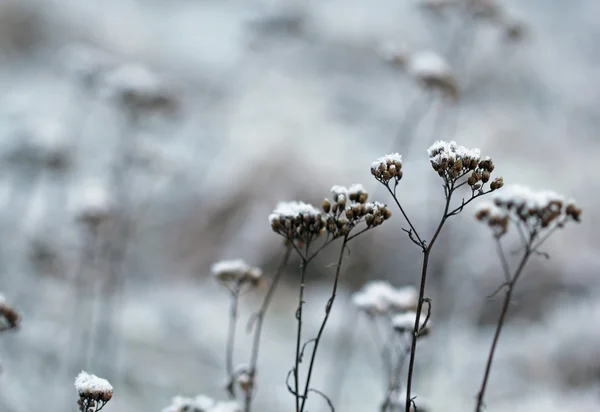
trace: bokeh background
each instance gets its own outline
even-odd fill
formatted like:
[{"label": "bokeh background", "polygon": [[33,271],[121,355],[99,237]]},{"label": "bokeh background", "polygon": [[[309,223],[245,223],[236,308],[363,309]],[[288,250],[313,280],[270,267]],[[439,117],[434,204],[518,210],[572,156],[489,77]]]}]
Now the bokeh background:
[{"label": "bokeh background", "polygon": [[[399,188],[401,200],[420,232],[431,232],[442,210],[443,194],[438,176],[430,169],[425,151],[435,139],[454,140],[492,156],[505,182],[552,189],[576,199],[584,209],[584,223],[561,232],[545,246],[552,259],[535,258],[522,280],[501,341],[487,399],[488,411],[600,411],[600,272],[597,165],[600,148],[600,3],[595,0],[546,1],[499,1],[496,8],[435,5],[443,2],[331,0],[0,0],[0,290],[24,315],[20,331],[0,335],[0,411],[8,412],[77,410],[73,377],[83,368],[111,380],[116,392],[106,411],[161,411],[175,395],[225,397],[224,351],[229,294],[210,277],[210,265],[216,260],[240,257],[272,274],[283,252],[281,241],[271,230],[266,218],[278,201],[300,199],[318,204],[334,184],[363,183],[375,201],[392,202],[368,173],[371,161],[394,150],[404,154],[404,177]],[[433,299],[433,334],[420,346],[415,389],[434,411],[464,411],[472,408],[502,297],[486,298],[503,281],[490,233],[475,222],[469,209],[448,224],[434,252],[428,294]],[[339,411],[376,411],[383,395],[379,359],[364,319],[356,313],[348,297],[370,279],[388,279],[394,286],[417,285],[421,253],[404,234],[399,212],[390,223],[359,238],[346,262],[343,285],[320,351],[315,386],[332,395]],[[268,315],[259,367],[258,410],[291,410],[293,401],[283,382],[293,362],[298,260],[293,260]],[[426,88],[380,52],[391,45],[410,54],[429,49],[447,60],[460,87],[457,101]],[[307,329],[316,331],[331,284],[334,247],[312,266],[307,293]],[[139,89],[164,94],[159,104],[135,113],[117,97]],[[118,218],[93,233],[78,218],[86,207],[107,206]],[[264,289],[243,296],[240,316],[246,320],[259,305]],[[235,363],[247,362],[250,342],[241,324]],[[317,397],[310,410],[328,410]]]}]

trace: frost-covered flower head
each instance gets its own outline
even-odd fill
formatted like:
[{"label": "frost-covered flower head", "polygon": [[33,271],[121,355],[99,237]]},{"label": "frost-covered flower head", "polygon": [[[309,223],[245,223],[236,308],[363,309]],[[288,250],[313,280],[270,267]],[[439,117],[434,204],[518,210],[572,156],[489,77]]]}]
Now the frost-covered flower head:
[{"label": "frost-covered flower head", "polygon": [[231,284],[238,284],[236,285],[249,284],[253,286],[258,285],[262,277],[262,271],[260,268],[251,266],[241,259],[236,259],[234,260],[225,260],[214,263],[211,268],[211,271],[213,275],[219,282],[230,285]]},{"label": "frost-covered flower head", "polygon": [[[483,185],[489,182],[491,178],[491,174],[496,167],[490,157],[481,158],[480,150],[476,148],[470,149],[459,145],[454,141],[449,141],[438,140],[431,145],[427,151],[430,162],[433,168],[446,182],[450,183],[454,182],[470,173],[467,181],[472,190],[476,191],[481,189]],[[490,190],[500,189],[504,185],[502,177],[499,177],[490,183]]]},{"label": "frost-covered flower head", "polygon": [[274,232],[278,233],[290,240],[297,240],[305,242],[310,242],[325,233],[326,220],[324,214],[312,205],[299,201],[293,201],[291,202],[280,202],[269,216],[269,221]]},{"label": "frost-covered flower head", "polygon": [[165,83],[157,74],[140,64],[129,63],[121,66],[106,75],[104,79],[105,83],[105,93],[108,97],[116,99],[120,103],[136,112],[151,111],[156,111],[170,113],[176,111],[178,104],[178,100],[176,95],[171,86]]},{"label": "frost-covered flower head", "polygon": [[382,59],[387,62],[393,64],[397,65],[402,66],[406,63],[408,56],[408,50],[405,45],[391,42],[385,42],[378,47],[378,52]]},{"label": "frost-covered flower head", "polygon": [[208,412],[216,405],[216,401],[209,397],[204,395],[199,395],[193,398],[177,396],[172,399],[171,405],[167,406],[168,407],[162,409],[162,412]]},{"label": "frost-covered flower head", "polygon": [[348,188],[344,186],[336,185],[331,188],[333,203],[328,199],[324,199],[322,206],[323,211],[327,220],[326,232],[333,237],[346,236],[355,227],[360,223],[364,221],[368,227],[374,227],[379,225],[391,217],[391,212],[386,205],[376,202],[367,202],[368,197],[368,193],[362,184],[354,184]]},{"label": "frost-covered flower head", "polygon": [[361,290],[352,296],[352,301],[357,308],[370,315],[378,315],[390,312],[401,312],[414,309],[417,305],[418,295],[416,290],[412,287],[395,288],[385,281],[374,281],[366,283]]},{"label": "frost-covered flower head", "polygon": [[[392,316],[392,325],[395,330],[401,333],[413,333],[417,312],[411,311],[403,313]],[[427,317],[422,313],[419,319],[419,336],[424,336],[428,334],[430,329],[430,319],[425,323]]]},{"label": "frost-covered flower head", "polygon": [[408,73],[428,88],[441,90],[446,95],[454,99],[459,97],[460,90],[456,79],[449,64],[439,55],[430,51],[420,51],[409,56],[407,68]]},{"label": "frost-covered flower head", "polygon": [[9,304],[4,296],[0,292],[0,332],[16,328],[19,324],[21,319],[19,313]]},{"label": "frost-covered flower head", "polygon": [[78,403],[80,407],[80,412],[89,412],[91,407],[92,411],[97,412],[103,408],[106,403],[112,399],[113,393],[113,388],[109,381],[83,371],[75,379],[74,385],[79,395],[79,399]]},{"label": "frost-covered flower head", "polygon": [[235,401],[217,401],[205,395],[199,395],[194,398],[190,398],[178,396],[173,398],[171,404],[162,410],[162,412],[240,412],[243,410],[241,405]]},{"label": "frost-covered flower head", "polygon": [[371,165],[371,174],[380,182],[386,184],[393,179],[396,183],[403,177],[402,166],[402,156],[398,153],[392,153],[376,159]]},{"label": "frost-covered flower head", "polygon": [[110,219],[114,212],[114,202],[105,184],[99,181],[93,180],[89,180],[82,183],[80,188],[77,193],[78,197],[75,201],[76,203],[76,210],[75,214],[77,220],[87,225],[92,229],[96,229],[100,224]]},{"label": "frost-covered flower head", "polygon": [[524,224],[528,230],[538,231],[554,224],[561,226],[570,220],[580,222],[582,211],[573,200],[565,201],[565,197],[552,191],[545,190],[537,191],[522,185],[511,185],[494,195],[491,203],[482,203],[478,208],[476,214],[477,219],[486,223],[493,229],[496,236],[502,236],[508,229],[508,224],[511,218],[520,223]]}]

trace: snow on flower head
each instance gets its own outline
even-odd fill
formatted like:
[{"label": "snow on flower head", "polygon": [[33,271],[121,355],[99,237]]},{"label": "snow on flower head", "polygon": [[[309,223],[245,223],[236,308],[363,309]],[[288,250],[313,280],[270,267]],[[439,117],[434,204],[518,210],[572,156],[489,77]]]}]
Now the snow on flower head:
[{"label": "snow on flower head", "polygon": [[[494,161],[488,156],[482,158],[478,148],[470,149],[459,145],[454,141],[448,141],[438,140],[431,145],[427,150],[428,156],[433,169],[450,185],[454,185],[457,180],[468,175],[469,175],[467,182],[473,192],[480,191],[485,184],[489,182],[491,178],[491,174],[495,168]],[[497,177],[489,184],[492,191],[500,188],[504,185],[502,177]]]},{"label": "snow on flower head", "polygon": [[334,185],[330,190],[332,194],[333,200],[334,202],[339,203],[345,203],[345,202],[348,197],[348,188],[344,186],[338,185]]},{"label": "snow on flower head", "polygon": [[379,181],[387,184],[392,178],[397,182],[401,179],[403,174],[402,170],[402,156],[398,153],[392,153],[381,157],[371,163],[371,174]]},{"label": "snow on flower head", "polygon": [[75,379],[74,385],[81,399],[97,401],[104,403],[108,402],[112,398],[113,392],[113,388],[109,381],[83,371]]},{"label": "snow on flower head", "polygon": [[[392,325],[395,330],[402,333],[407,332],[413,332],[416,318],[416,312],[412,311],[392,316]],[[430,324],[430,320],[427,320],[427,324],[424,323],[427,318],[425,314],[422,312],[419,321],[419,331],[424,334],[428,332]]]},{"label": "snow on flower head", "polygon": [[81,183],[81,188],[77,191],[78,199],[76,199],[75,212],[77,220],[94,228],[111,217],[114,210],[113,200],[106,186],[103,182],[96,180],[89,180]]},{"label": "snow on flower head", "polygon": [[476,215],[477,219],[486,223],[494,232],[497,237],[501,236],[507,232],[511,216],[518,222],[526,224],[528,230],[532,227],[539,229],[543,229],[554,223],[561,226],[568,219],[580,222],[582,210],[572,200],[567,202],[563,196],[553,191],[547,190],[541,190],[537,191],[522,185],[510,185],[500,192],[494,194],[492,202],[482,203],[478,208]]},{"label": "snow on flower head", "polygon": [[162,409],[162,412],[208,412],[215,406],[216,402],[211,398],[204,395],[199,395],[194,398],[190,398],[178,396],[174,397],[170,405]]},{"label": "snow on flower head", "polygon": [[137,111],[152,110],[171,112],[177,108],[177,99],[174,92],[171,87],[164,82],[157,74],[140,64],[132,63],[124,64],[112,71],[105,76],[105,88],[104,93],[107,97],[115,99],[121,103]]},{"label": "snow on flower head", "polygon": [[391,311],[398,312],[410,310],[416,307],[417,301],[417,292],[413,287],[395,288],[385,281],[373,281],[368,283],[358,292],[352,296],[352,301],[357,308],[371,315],[383,314]]},{"label": "snow on flower head", "polygon": [[236,283],[240,284],[245,283],[249,283],[255,285],[258,283],[262,276],[262,271],[260,268],[251,266],[241,259],[236,259],[234,260],[225,260],[214,263],[211,268],[211,271],[214,277],[219,281],[223,283]]},{"label": "snow on flower head", "polygon": [[450,66],[440,55],[430,51],[420,51],[409,56],[407,68],[408,73],[421,82],[425,87],[442,90],[446,95],[455,99],[458,98],[459,92],[458,84]]},{"label": "snow on flower head", "polygon": [[274,232],[278,233],[290,240],[310,241],[325,233],[326,225],[326,220],[324,214],[314,206],[300,201],[293,201],[291,202],[280,202],[275,209],[269,216],[269,221]]}]

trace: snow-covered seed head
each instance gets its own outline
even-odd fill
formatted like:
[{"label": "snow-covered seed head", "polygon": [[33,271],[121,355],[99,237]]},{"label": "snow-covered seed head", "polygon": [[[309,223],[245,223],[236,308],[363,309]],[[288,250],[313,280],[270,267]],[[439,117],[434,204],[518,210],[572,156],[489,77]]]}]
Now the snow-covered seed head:
[{"label": "snow-covered seed head", "polygon": [[580,222],[582,211],[573,200],[566,202],[563,196],[549,190],[536,191],[521,185],[510,185],[500,192],[495,193],[491,202],[482,203],[478,208],[476,214],[477,219],[486,223],[493,229],[496,236],[502,236],[508,229],[508,224],[511,218],[525,224],[530,228],[537,230],[544,229],[554,224],[560,227],[570,220]]},{"label": "snow-covered seed head", "polygon": [[280,234],[290,240],[296,240],[304,242],[308,242],[320,236],[325,233],[325,228],[327,224],[326,215],[322,212],[312,205],[298,201],[280,202],[275,209],[269,216],[269,221],[274,232]]},{"label": "snow-covered seed head", "polygon": [[214,277],[221,283],[228,285],[235,284],[239,286],[246,284],[253,286],[257,286],[261,281],[263,272],[260,268],[251,266],[241,259],[234,260],[225,260],[214,263],[211,268],[211,271]]},{"label": "snow-covered seed head", "polygon": [[358,309],[372,316],[384,314],[390,312],[397,313],[416,309],[418,297],[417,291],[412,287],[395,288],[387,282],[381,281],[373,281],[364,285],[363,288],[352,296],[352,302]]},{"label": "snow-covered seed head", "polygon": [[424,87],[436,90],[440,90],[447,96],[455,100],[459,99],[460,91],[459,86],[450,66],[442,57],[437,54],[430,51],[423,51],[412,54],[409,58],[407,69],[409,74],[418,80]]},{"label": "snow-covered seed head", "polygon": [[402,156],[397,153],[392,153],[379,158],[371,163],[371,174],[380,182],[386,184],[392,179],[397,182],[401,179],[403,174],[402,170]]},{"label": "snow-covered seed head", "polygon": [[[396,315],[392,317],[392,325],[395,330],[401,333],[415,333],[414,329],[416,318],[416,312],[412,311]],[[424,336],[428,334],[430,330],[430,319],[425,323],[427,317],[422,313],[419,319],[419,327],[417,331],[415,331],[419,333],[419,337]]]},{"label": "snow-covered seed head", "polygon": [[9,304],[4,296],[0,292],[0,332],[8,330],[17,328],[21,320],[19,313]]},{"label": "snow-covered seed head", "polygon": [[254,383],[254,379],[250,374],[246,372],[243,372],[238,375],[237,379],[237,383],[244,393],[248,393],[249,392],[253,389]]},{"label": "snow-covered seed head", "polygon": [[408,50],[405,45],[389,42],[384,42],[378,49],[378,53],[384,61],[396,65],[400,66],[404,66],[407,60],[408,56]]},{"label": "snow-covered seed head", "polygon": [[173,398],[171,404],[165,408],[163,408],[162,412],[207,412],[212,410],[212,408],[216,406],[216,401],[209,397],[204,395],[200,395],[193,398],[189,398],[185,397],[177,396]]},{"label": "snow-covered seed head", "polygon": [[88,226],[91,230],[96,230],[100,224],[112,218],[115,211],[113,200],[105,184],[98,181],[91,180],[84,183],[78,193],[80,197],[76,201],[76,219]]},{"label": "snow-covered seed head", "polygon": [[[468,176],[467,182],[473,191],[479,191],[486,184],[491,181],[491,173],[495,170],[495,165],[490,157],[481,158],[479,149],[469,149],[463,146],[458,145],[455,141],[446,141],[438,140],[427,151],[432,168],[448,183],[452,183],[465,176]],[[495,190],[503,187],[503,179],[499,177],[490,182],[490,189]]]},{"label": "snow-covered seed head", "polygon": [[79,399],[78,403],[80,407],[80,412],[89,412],[89,407],[94,411],[101,409],[106,403],[112,399],[113,393],[113,387],[106,379],[100,378],[92,374],[82,371],[75,379],[74,385],[79,395]]},{"label": "snow-covered seed head", "polygon": [[105,76],[106,94],[124,106],[136,113],[147,112],[159,112],[169,114],[176,112],[178,108],[179,102],[175,92],[170,85],[168,85],[156,74],[143,65],[137,64],[125,64],[112,71]]}]

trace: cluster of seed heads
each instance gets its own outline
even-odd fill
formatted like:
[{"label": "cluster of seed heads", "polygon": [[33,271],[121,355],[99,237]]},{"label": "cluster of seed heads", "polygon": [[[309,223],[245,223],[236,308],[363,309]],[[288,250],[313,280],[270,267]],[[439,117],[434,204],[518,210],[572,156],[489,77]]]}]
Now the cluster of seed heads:
[{"label": "cluster of seed heads", "polygon": [[[469,170],[473,170],[467,181],[468,185],[475,191],[480,190],[484,184],[488,183],[491,178],[491,174],[494,170],[495,166],[491,158],[487,157],[478,162],[471,159]],[[504,184],[503,177],[496,177],[490,184],[489,188],[493,191],[502,188]]]},{"label": "cluster of seed heads", "polygon": [[333,186],[331,190],[332,200],[325,198],[320,211],[311,205],[300,202],[294,202],[280,203],[269,218],[273,230],[291,240],[307,242],[325,234],[335,238],[348,235],[353,228],[364,221],[369,228],[378,226],[391,217],[391,211],[383,204],[376,202],[368,202],[368,193],[363,186],[358,184],[347,188],[343,186]]},{"label": "cluster of seed heads", "polygon": [[403,177],[402,166],[402,160],[401,155],[397,153],[393,153],[384,156],[378,159],[371,164],[371,174],[380,182],[386,184],[392,179],[398,182]]},{"label": "cluster of seed heads", "polygon": [[294,202],[280,202],[269,218],[273,231],[293,241],[309,242],[319,237],[325,233],[327,223],[326,216],[312,205],[296,201]]},{"label": "cluster of seed heads", "polygon": [[262,278],[263,273],[261,269],[250,265],[240,258],[235,260],[225,260],[217,262],[211,266],[211,271],[216,280],[225,285],[239,287],[246,284],[254,287],[259,285]]},{"label": "cluster of seed heads", "polygon": [[378,202],[368,202],[368,192],[360,185],[353,185],[348,189],[343,186],[335,186],[331,188],[333,203],[326,197],[322,205],[323,212],[326,214],[327,223],[326,230],[332,237],[346,236],[357,225],[364,220],[368,228],[378,226],[391,217],[391,211],[384,205]]},{"label": "cluster of seed heads", "polygon": [[545,229],[554,224],[561,227],[569,220],[580,222],[582,211],[573,201],[566,202],[562,196],[550,191],[535,191],[521,185],[513,185],[495,195],[492,202],[485,203],[480,206],[476,214],[476,218],[487,223],[494,231],[496,235],[500,236],[507,232],[510,220],[514,220],[521,223],[530,230],[538,230]]}]

